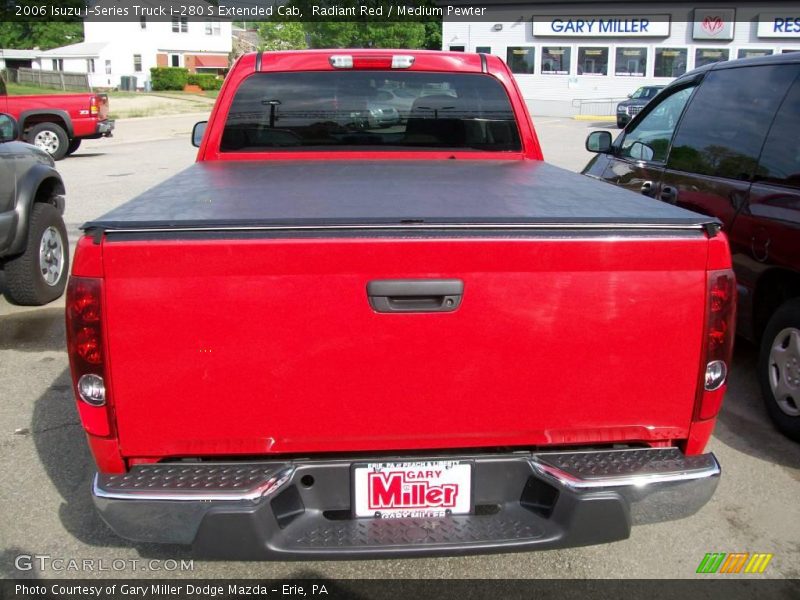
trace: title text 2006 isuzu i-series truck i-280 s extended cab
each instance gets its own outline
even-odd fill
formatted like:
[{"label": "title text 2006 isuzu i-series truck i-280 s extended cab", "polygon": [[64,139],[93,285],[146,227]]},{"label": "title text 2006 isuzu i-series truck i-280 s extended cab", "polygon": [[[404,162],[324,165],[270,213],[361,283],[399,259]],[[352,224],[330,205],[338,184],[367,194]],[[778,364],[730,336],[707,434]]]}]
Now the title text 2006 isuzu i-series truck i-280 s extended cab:
[{"label": "title text 2006 isuzu i-series truck i-280 s extended cab", "polygon": [[209,121],[195,132],[200,147],[196,165],[87,225],[77,248],[67,302],[68,343],[77,404],[98,469],[92,492],[101,515],[118,534],[132,540],[193,544],[199,554],[244,558],[336,558],[479,552],[592,544],[627,538],[632,525],[690,516],[711,497],[721,470],[713,455],[704,453],[724,392],[733,334],[734,286],[727,241],[714,220],[545,164],[525,104],[506,65],[495,56],[461,53],[347,50],[255,53],[240,58],[228,76]]}]

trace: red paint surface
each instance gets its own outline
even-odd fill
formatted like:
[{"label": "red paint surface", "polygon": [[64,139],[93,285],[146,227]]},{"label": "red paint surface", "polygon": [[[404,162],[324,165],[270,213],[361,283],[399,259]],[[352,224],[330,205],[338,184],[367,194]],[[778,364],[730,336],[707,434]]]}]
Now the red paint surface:
[{"label": "red paint surface", "polygon": [[56,94],[5,96],[0,96],[0,112],[5,112],[12,115],[15,119],[19,120],[22,113],[29,111],[40,111],[57,110],[66,112],[70,118],[73,130],[72,137],[77,138],[94,135],[97,131],[97,124],[102,120],[98,114],[91,114],[91,108],[93,100],[99,105],[96,94]]},{"label": "red paint surface", "polygon": [[[687,438],[696,396],[697,372],[685,366],[699,364],[705,305],[706,240],[617,240],[478,239],[396,240],[364,239],[132,242],[104,244],[108,363],[113,365],[114,407],[122,453],[125,457],[391,450],[675,440]],[[462,305],[453,313],[377,314],[369,306],[365,286],[372,279],[414,277],[459,278],[466,284]]]}]

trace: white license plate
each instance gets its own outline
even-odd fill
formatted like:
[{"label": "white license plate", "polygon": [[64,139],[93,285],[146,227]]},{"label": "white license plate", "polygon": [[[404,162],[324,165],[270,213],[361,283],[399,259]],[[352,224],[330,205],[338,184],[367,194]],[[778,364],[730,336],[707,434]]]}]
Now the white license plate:
[{"label": "white license plate", "polygon": [[356,465],[353,472],[354,483],[355,517],[398,518],[431,517],[469,513],[471,509],[471,486],[472,464],[458,461],[421,461],[417,462],[376,463]]}]

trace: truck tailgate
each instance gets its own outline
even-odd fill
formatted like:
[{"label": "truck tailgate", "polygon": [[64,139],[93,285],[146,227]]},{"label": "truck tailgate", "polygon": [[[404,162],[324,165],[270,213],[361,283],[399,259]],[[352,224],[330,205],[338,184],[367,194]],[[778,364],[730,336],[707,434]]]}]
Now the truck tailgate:
[{"label": "truck tailgate", "polygon": [[[107,237],[103,243],[106,313],[112,401],[123,455],[134,457],[306,453],[575,444],[685,438],[693,410],[697,378],[700,357],[708,240],[700,231],[672,233],[600,232],[572,235],[542,231],[517,235],[318,237],[198,234],[172,240],[169,236]],[[464,287],[460,305],[452,312],[378,313],[371,307],[366,289],[371,280],[406,279],[461,279]]]}]

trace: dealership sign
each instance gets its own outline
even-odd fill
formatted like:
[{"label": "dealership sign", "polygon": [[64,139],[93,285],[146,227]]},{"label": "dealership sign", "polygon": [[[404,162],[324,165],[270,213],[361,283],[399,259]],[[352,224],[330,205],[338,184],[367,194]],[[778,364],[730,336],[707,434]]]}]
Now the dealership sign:
[{"label": "dealership sign", "polygon": [[759,15],[759,20],[757,34],[759,38],[800,38],[800,12],[794,11],[787,11],[784,13],[763,13]]},{"label": "dealership sign", "polygon": [[732,40],[734,36],[735,9],[694,9],[693,40]]},{"label": "dealership sign", "polygon": [[535,16],[533,23],[533,36],[578,37],[668,37],[670,33],[670,19],[668,15],[656,15],[628,16],[616,15],[612,16]]}]

